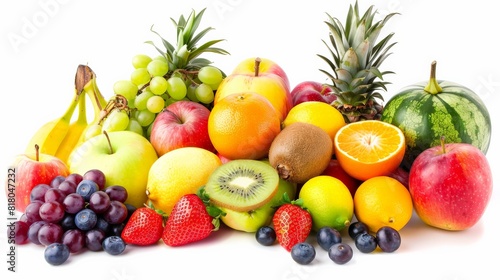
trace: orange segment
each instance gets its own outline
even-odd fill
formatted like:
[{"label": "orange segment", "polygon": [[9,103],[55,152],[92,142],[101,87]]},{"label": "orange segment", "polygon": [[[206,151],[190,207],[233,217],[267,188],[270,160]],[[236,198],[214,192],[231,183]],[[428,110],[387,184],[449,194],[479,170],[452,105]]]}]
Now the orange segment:
[{"label": "orange segment", "polygon": [[405,150],[405,140],[404,135],[398,127],[388,123],[376,120],[367,120],[348,124],[339,129],[334,139],[335,155],[340,165],[350,176],[363,181],[376,176],[387,175],[399,166],[403,158]]}]

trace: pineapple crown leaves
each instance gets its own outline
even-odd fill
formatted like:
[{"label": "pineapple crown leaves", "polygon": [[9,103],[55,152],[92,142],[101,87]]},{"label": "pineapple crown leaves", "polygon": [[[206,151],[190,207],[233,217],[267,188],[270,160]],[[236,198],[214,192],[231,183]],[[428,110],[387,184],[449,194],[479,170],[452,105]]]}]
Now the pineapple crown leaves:
[{"label": "pineapple crown leaves", "polygon": [[319,57],[326,62],[333,71],[334,75],[323,69],[319,70],[335,83],[333,87],[335,92],[339,93],[352,91],[355,94],[374,91],[378,89],[386,90],[385,85],[389,83],[382,81],[384,75],[394,73],[390,71],[380,72],[378,69],[385,59],[390,55],[389,50],[397,43],[389,43],[394,33],[389,34],[377,43],[377,39],[382,29],[391,17],[398,13],[393,13],[389,14],[379,21],[374,22],[374,18],[377,12],[372,5],[369,7],[361,18],[357,1],[353,7],[351,4],[346,21],[345,28],[339,20],[327,14],[329,20],[325,22],[330,30],[329,39],[330,46],[324,39],[323,42],[327,48],[333,60],[325,56],[317,54]]},{"label": "pineapple crown leaves", "polygon": [[197,70],[204,66],[211,64],[212,62],[204,58],[199,57],[201,54],[209,52],[219,54],[226,55],[230,54],[226,50],[212,46],[218,43],[225,40],[221,39],[213,40],[206,42],[199,46],[196,46],[204,36],[210,31],[215,28],[210,27],[206,28],[197,33],[196,32],[201,23],[202,17],[206,9],[202,9],[198,14],[193,10],[187,18],[187,20],[182,14],[177,21],[171,18],[171,20],[176,28],[177,41],[175,46],[162,37],[159,33],[153,30],[153,25],[150,30],[160,38],[165,49],[164,51],[158,47],[151,41],[146,41],[146,43],[153,45],[160,54],[166,57],[169,64],[169,69],[173,70],[178,69]]},{"label": "pineapple crown leaves", "polygon": [[221,209],[215,206],[211,201],[208,194],[206,192],[204,186],[200,187],[202,188],[199,188],[196,194],[202,200],[206,207],[207,213],[213,218],[211,223],[215,226],[214,227],[213,231],[217,231],[220,227],[220,219],[221,217],[226,215],[226,213]]}]

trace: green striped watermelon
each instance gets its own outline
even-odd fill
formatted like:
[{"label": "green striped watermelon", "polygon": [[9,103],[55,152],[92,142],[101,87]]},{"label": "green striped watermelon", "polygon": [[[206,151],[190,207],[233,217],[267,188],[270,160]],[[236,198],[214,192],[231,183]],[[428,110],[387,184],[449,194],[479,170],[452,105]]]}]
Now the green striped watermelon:
[{"label": "green striped watermelon", "polygon": [[491,122],[489,113],[485,105],[478,95],[466,87],[449,81],[435,80],[435,61],[432,64],[430,81],[418,83],[405,88],[391,98],[384,107],[381,120],[398,126],[404,133],[406,140],[406,152],[401,166],[409,171],[415,159],[421,152],[428,148],[439,145],[441,136],[445,137],[445,143],[468,143],[478,147],[485,155],[489,146],[491,135]]}]

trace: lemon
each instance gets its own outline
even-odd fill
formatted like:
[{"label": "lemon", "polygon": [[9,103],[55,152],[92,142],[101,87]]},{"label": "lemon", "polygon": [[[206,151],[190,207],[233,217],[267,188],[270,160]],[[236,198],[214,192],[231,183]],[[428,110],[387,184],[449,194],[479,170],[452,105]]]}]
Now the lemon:
[{"label": "lemon", "polygon": [[324,130],[330,137],[333,141],[338,130],[346,124],[343,115],[335,108],[329,104],[319,101],[306,101],[308,102],[303,102],[296,105],[290,110],[282,124],[285,127],[296,122],[303,122],[315,125]]},{"label": "lemon", "polygon": [[149,173],[146,191],[148,198],[153,204],[154,208],[164,211],[168,216],[171,212],[174,205],[183,195],[197,192],[199,188],[205,185],[209,177],[216,168],[222,164],[220,158],[212,152],[198,147],[183,147],[167,152],[155,161],[151,167]]},{"label": "lemon", "polygon": [[367,225],[371,232],[375,232],[383,226],[389,226],[397,230],[401,229],[410,221],[413,211],[413,205],[411,196],[407,188],[397,180],[391,177],[385,176],[376,176],[364,181],[358,188],[354,197],[354,203],[355,213],[357,220]]},{"label": "lemon", "polygon": [[350,224],[353,214],[353,200],[350,192],[346,185],[340,180],[332,176],[326,175],[320,175],[312,178],[305,182],[300,189],[298,197],[303,200],[303,205],[311,214],[313,222],[313,230],[317,231],[324,226],[328,226],[340,231]]}]

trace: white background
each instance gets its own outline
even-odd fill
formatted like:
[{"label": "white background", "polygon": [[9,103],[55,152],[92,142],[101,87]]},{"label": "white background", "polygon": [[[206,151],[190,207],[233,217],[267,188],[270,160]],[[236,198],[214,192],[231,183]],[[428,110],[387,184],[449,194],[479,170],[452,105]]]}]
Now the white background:
[{"label": "white background", "polygon": [[[29,0],[25,1],[0,1],[0,28],[2,96],[1,103],[2,140],[0,157],[3,174],[14,155],[23,152],[29,138],[39,126],[63,113],[73,93],[74,75],[78,64],[87,64],[97,73],[99,86],[105,96],[110,98],[113,82],[127,78],[132,70],[131,59],[135,54],[144,53],[156,56],[157,52],[143,41],[159,39],[149,30],[152,25],[169,40],[175,41],[174,29],[170,19],[189,14],[192,9],[207,8],[201,27],[215,26],[208,39],[227,39],[219,45],[230,52],[231,56],[208,56],[218,66],[228,73],[244,58],[256,56],[272,59],[285,69],[293,86],[304,80],[325,81],[326,77],[317,69],[328,67],[316,54],[329,55],[321,40],[327,40],[326,13],[339,18],[344,23],[350,1],[267,1],[218,0],[198,1],[84,1]],[[434,279],[445,280],[490,279],[499,259],[493,256],[499,251],[498,235],[499,191],[495,188],[489,205],[482,219],[475,227],[463,232],[448,232],[425,226],[416,216],[401,232],[403,243],[399,250],[392,254],[380,253],[362,254],[354,248],[354,256],[351,262],[342,266],[334,264],[317,245],[317,259],[307,267],[295,264],[288,253],[278,246],[266,247],[259,246],[252,235],[225,229],[215,233],[205,241],[180,248],[170,248],[162,243],[148,248],[129,247],[124,255],[114,257],[103,253],[88,252],[72,256],[63,266],[53,267],[45,262],[42,248],[31,244],[17,247],[17,273],[8,273],[6,261],[7,243],[4,226],[0,231],[1,279],[27,279],[43,275],[52,279],[84,279],[131,280],[151,278],[155,275],[165,279],[172,279],[171,275],[178,275],[182,278],[229,279],[339,279],[368,277],[372,279]],[[361,12],[373,4],[383,16],[390,12],[400,12],[386,26],[383,32],[395,32],[394,40],[397,44],[381,69],[397,73],[385,77],[391,83],[385,96],[386,100],[404,86],[428,79],[431,60],[437,60],[437,78],[456,82],[475,90],[488,106],[494,128],[490,148],[487,155],[492,170],[498,171],[498,131],[500,79],[497,38],[497,13],[492,1],[481,0],[471,1],[373,1],[359,0]],[[1,220],[6,222],[5,200],[2,195]],[[495,186],[499,180],[498,173],[494,173]],[[345,241],[354,246],[348,236],[344,234]]]}]

